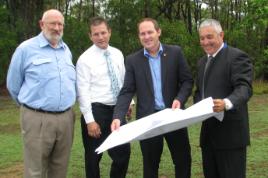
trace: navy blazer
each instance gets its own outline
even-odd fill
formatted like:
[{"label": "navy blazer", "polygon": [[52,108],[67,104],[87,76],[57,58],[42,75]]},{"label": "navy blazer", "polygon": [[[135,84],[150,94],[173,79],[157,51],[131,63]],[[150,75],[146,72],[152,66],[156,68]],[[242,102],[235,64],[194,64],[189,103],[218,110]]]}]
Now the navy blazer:
[{"label": "navy blazer", "polygon": [[[149,62],[148,58],[144,56],[144,49],[142,49],[126,57],[126,72],[123,86],[118,97],[118,100],[114,112],[113,118],[118,118],[123,120],[128,109],[130,101],[135,94],[137,98],[136,109],[136,119],[149,115],[155,112],[155,107],[153,84]],[[193,81],[192,76],[187,63],[179,46],[167,45],[162,45],[163,49],[163,53],[161,55],[161,67],[162,89],[162,93],[164,101],[166,108],[171,107],[174,99],[178,99],[181,103],[183,108],[183,106],[191,94],[192,89],[193,85]]]},{"label": "navy blazer", "polygon": [[[204,93],[205,97],[211,97],[214,99],[221,99],[228,98],[234,106],[233,109],[224,112],[224,120],[221,122],[214,118],[210,118],[202,123],[200,142],[201,147],[206,146],[209,142],[215,148],[221,149],[236,148],[245,146],[250,144],[249,133],[248,108],[247,103],[252,95],[252,87],[253,69],[251,61],[247,54],[240,50],[226,45],[212,60],[210,65],[206,73],[204,87]],[[202,81],[203,77],[205,64],[208,56],[205,56],[199,60],[198,67],[198,72],[196,82],[196,90],[194,94],[194,102],[197,102],[201,100],[201,91],[203,83]]]}]

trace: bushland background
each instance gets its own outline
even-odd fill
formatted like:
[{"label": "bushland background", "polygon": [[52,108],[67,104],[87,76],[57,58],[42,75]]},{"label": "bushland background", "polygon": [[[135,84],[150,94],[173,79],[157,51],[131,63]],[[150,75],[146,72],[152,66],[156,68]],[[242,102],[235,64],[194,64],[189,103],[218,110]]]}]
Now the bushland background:
[{"label": "bushland background", "polygon": [[166,43],[180,45],[194,74],[196,70],[196,62],[204,54],[199,44],[197,28],[201,21],[206,18],[214,18],[220,21],[225,32],[225,42],[230,45],[237,47],[247,52],[250,56],[254,64],[255,79],[268,80],[268,0],[161,0],[0,0],[0,86],[5,85],[6,74],[11,57],[18,44],[25,40],[38,34],[40,30],[38,22],[46,9],[53,8],[61,10],[65,17],[64,41],[68,44],[73,54],[73,61],[76,62],[80,54],[91,45],[88,35],[88,21],[90,17],[97,16],[103,16],[108,20],[112,30],[111,45],[121,49],[125,56],[141,48],[137,36],[137,22],[144,17],[151,17],[156,19],[159,23],[162,30],[161,42]]}]

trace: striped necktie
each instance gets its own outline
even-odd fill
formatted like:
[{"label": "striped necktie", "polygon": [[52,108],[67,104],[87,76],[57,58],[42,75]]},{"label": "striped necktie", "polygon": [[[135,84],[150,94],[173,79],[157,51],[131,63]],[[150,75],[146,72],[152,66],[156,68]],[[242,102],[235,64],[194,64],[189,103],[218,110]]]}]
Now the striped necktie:
[{"label": "striped necktie", "polygon": [[206,64],[204,70],[203,78],[202,85],[202,99],[206,98],[205,97],[205,86],[204,86],[205,84],[205,80],[207,72],[208,69],[210,65],[213,58],[213,56],[208,56]]},{"label": "striped necktie", "polygon": [[114,97],[114,99],[116,99],[120,91],[118,80],[118,79],[115,72],[114,68],[112,64],[112,61],[110,57],[110,53],[109,51],[105,51],[104,54],[105,57],[108,70],[109,77],[111,82],[111,90]]}]

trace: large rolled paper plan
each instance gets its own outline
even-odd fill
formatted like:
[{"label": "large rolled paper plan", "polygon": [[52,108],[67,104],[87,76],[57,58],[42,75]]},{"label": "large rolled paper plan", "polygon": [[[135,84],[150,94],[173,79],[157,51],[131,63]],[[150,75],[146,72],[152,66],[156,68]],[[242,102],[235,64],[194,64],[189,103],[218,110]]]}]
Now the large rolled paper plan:
[{"label": "large rolled paper plan", "polygon": [[184,110],[178,109],[173,110],[169,108],[163,110],[145,117],[139,119],[122,126],[117,130],[112,132],[102,144],[95,150],[98,154],[116,146],[120,145],[137,140],[141,140],[149,138],[166,133],[182,128],[187,127],[195,123],[201,122],[211,117],[215,117],[222,122],[223,116],[223,112],[219,113],[213,112],[213,99],[210,97],[199,102]]}]

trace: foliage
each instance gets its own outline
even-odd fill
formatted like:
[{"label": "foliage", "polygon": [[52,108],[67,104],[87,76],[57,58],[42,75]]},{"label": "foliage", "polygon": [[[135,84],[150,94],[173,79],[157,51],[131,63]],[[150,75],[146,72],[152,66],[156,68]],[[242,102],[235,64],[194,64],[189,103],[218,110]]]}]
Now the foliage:
[{"label": "foliage", "polygon": [[162,31],[161,39],[163,43],[178,45],[182,48],[185,56],[188,61],[188,63],[194,73],[195,73],[195,69],[196,67],[197,61],[203,54],[203,52],[200,47],[197,33],[192,34],[189,34],[185,25],[182,21],[177,21],[177,20],[170,22],[167,21],[163,19],[164,20],[160,20],[160,24]]},{"label": "foliage", "polygon": [[137,39],[137,29],[136,25],[139,19],[141,6],[136,2],[138,1],[125,1],[111,0],[107,5],[107,7],[104,12],[107,19],[109,19],[109,22],[112,29],[112,33],[111,44],[118,48],[122,51],[124,55],[127,55],[140,48],[140,45]]},{"label": "foliage", "polygon": [[73,58],[73,62],[76,63],[76,60],[77,62],[79,56],[91,45],[91,40],[90,42],[88,34],[89,30],[88,25],[77,20],[73,18],[69,18],[66,23],[67,24],[65,27],[64,34],[64,38],[65,44],[66,42],[72,52]]},{"label": "foliage", "polygon": [[215,0],[195,1],[191,0],[177,1],[141,0],[111,0],[107,1],[97,0],[58,0],[54,1],[50,0],[28,0],[24,2],[20,1],[0,1],[0,59],[0,85],[5,83],[6,73],[10,59],[17,45],[23,41],[39,33],[38,21],[41,17],[43,10],[50,8],[55,8],[61,10],[65,16],[66,24],[64,35],[64,39],[70,48],[73,54],[74,63],[83,51],[89,47],[91,43],[88,37],[88,21],[90,17],[99,15],[106,18],[112,28],[112,35],[110,44],[122,50],[123,54],[127,55],[141,48],[137,35],[137,22],[144,17],[150,17],[154,18],[160,23],[162,30],[161,42],[178,45],[182,47],[184,53],[194,74],[196,69],[196,62],[204,53],[200,47],[197,28],[201,21],[206,18],[215,18],[220,21],[225,32],[225,40],[228,44],[246,51],[253,60],[256,79],[268,80],[268,7],[267,0],[241,0],[237,1],[223,0]]},{"label": "foliage", "polygon": [[246,41],[242,44],[249,49],[249,53],[253,59],[254,62],[256,78],[260,78],[266,80],[268,79],[268,52],[267,54],[268,46],[268,7],[267,0],[253,0],[255,1],[250,1],[248,6],[248,14],[244,19],[242,25],[244,26],[238,30],[243,31],[244,31],[246,36]]},{"label": "foliage", "polygon": [[17,44],[15,38],[16,40],[16,34],[14,31],[10,31],[8,25],[7,27],[6,22],[8,21],[7,17],[8,11],[0,7],[0,26],[3,28],[0,28],[0,70],[0,87],[5,81],[5,79],[9,63],[9,60],[11,56],[14,51]]}]

